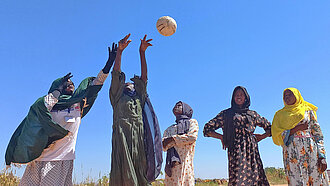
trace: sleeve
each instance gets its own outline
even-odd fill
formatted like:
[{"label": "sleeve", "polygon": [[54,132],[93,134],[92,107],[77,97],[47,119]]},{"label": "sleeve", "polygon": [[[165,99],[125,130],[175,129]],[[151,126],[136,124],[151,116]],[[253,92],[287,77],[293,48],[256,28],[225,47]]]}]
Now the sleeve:
[{"label": "sleeve", "polygon": [[262,128],[266,131],[270,131],[271,129],[271,123],[265,118],[260,116],[258,113],[254,111],[254,116],[257,127],[258,126]]},{"label": "sleeve", "polygon": [[318,123],[315,115],[313,111],[311,111],[310,114],[310,120],[311,132],[315,141],[317,145],[317,150],[319,159],[320,158],[326,158],[326,153],[324,145],[324,139],[319,123]]},{"label": "sleeve", "polygon": [[53,137],[57,139],[63,138],[69,131],[60,126],[59,124],[54,121],[53,122],[52,116],[50,112],[46,106],[45,103],[46,102],[45,97],[48,97],[46,96],[39,99],[30,107],[30,110],[28,114],[29,117],[33,117],[35,116],[38,121],[43,125],[44,131],[49,137]]},{"label": "sleeve", "polygon": [[281,135],[283,140],[283,142],[286,146],[290,146],[289,145],[293,140],[294,137],[292,136],[290,136],[290,130],[286,130],[284,131],[283,131]]},{"label": "sleeve", "polygon": [[197,139],[198,131],[199,129],[197,120],[193,119],[191,119],[190,122],[190,127],[188,133],[180,135],[175,135],[173,136],[175,143],[175,145],[179,147],[182,146],[194,143]]},{"label": "sleeve", "polygon": [[[173,142],[169,143],[166,147],[163,147],[163,151],[165,152],[169,149],[175,146],[175,142]],[[169,128],[165,130],[162,140],[165,140],[163,139],[167,138],[171,136],[168,132],[168,131],[170,127]]]},{"label": "sleeve", "polygon": [[146,82],[140,78],[141,77],[135,75],[131,80],[134,82],[134,86],[137,93],[141,100],[141,103],[144,103],[146,98],[147,92],[146,87],[147,89],[147,82]]},{"label": "sleeve", "polygon": [[125,74],[123,72],[117,71],[113,70],[115,71],[112,71],[112,78],[109,93],[110,101],[112,106],[115,107],[115,106],[119,100],[122,94],[125,84]]},{"label": "sleeve", "polygon": [[108,75],[108,74],[103,73],[102,69],[97,76],[93,81],[91,85],[103,85],[103,84],[105,81]]},{"label": "sleeve", "polygon": [[58,101],[59,100],[55,98],[52,93],[50,93],[44,97],[44,103],[48,111],[51,111],[53,107]]},{"label": "sleeve", "polygon": [[221,128],[223,128],[224,124],[224,111],[221,111],[217,116],[212,119],[207,123],[205,124],[204,128],[203,133],[205,137],[208,137],[207,133],[212,132],[213,132],[218,129]]}]

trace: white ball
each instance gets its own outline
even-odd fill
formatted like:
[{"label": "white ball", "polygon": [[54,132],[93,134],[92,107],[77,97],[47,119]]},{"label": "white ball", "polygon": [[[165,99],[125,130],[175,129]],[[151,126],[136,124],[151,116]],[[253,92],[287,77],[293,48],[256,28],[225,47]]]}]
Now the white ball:
[{"label": "white ball", "polygon": [[157,22],[156,25],[158,32],[164,36],[170,36],[176,32],[177,25],[175,20],[172,18],[168,16],[162,16],[164,17],[160,17]]}]

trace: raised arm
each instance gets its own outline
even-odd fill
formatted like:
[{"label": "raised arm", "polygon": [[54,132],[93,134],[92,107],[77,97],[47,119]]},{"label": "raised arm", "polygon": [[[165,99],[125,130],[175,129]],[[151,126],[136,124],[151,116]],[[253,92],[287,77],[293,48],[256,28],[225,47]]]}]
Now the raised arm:
[{"label": "raised arm", "polygon": [[112,50],[109,46],[108,49],[109,56],[108,59],[104,67],[99,73],[95,79],[93,81],[92,85],[103,85],[103,84],[105,81],[113,64],[116,57],[117,49],[117,44],[113,43],[112,46]]},{"label": "raised arm", "polygon": [[123,39],[121,39],[118,43],[118,49],[117,54],[115,60],[114,68],[113,69],[114,71],[118,71],[121,72],[121,58],[123,50],[126,48],[131,41],[132,40],[128,40],[128,38],[129,38],[131,34],[126,35]]},{"label": "raised arm", "polygon": [[147,82],[147,66],[146,62],[145,53],[146,49],[150,46],[152,46],[152,44],[148,42],[152,41],[152,39],[150,39],[146,40],[147,35],[146,34],[142,40],[141,38],[141,42],[139,50],[140,54],[141,66],[141,79],[146,82]]}]

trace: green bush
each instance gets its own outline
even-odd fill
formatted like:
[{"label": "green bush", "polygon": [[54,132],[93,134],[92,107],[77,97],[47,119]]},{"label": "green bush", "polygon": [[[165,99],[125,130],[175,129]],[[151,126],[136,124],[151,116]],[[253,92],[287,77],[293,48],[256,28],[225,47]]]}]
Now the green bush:
[{"label": "green bush", "polygon": [[268,180],[270,183],[271,184],[286,184],[287,182],[287,181],[284,169],[283,168],[267,167],[266,166],[265,171]]}]

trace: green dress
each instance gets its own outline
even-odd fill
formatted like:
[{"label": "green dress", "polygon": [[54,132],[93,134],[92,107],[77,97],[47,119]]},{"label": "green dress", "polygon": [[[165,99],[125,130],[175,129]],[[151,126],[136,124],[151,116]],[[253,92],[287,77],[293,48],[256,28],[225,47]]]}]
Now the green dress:
[{"label": "green dress", "polygon": [[146,83],[137,76],[131,79],[134,83],[136,95],[132,96],[129,96],[123,93],[125,85],[125,76],[124,72],[112,71],[112,79],[110,89],[110,99],[113,110],[113,122],[112,147],[110,181],[110,186],[140,186],[149,185],[146,175],[147,167],[146,157],[144,147],[144,140],[143,142],[144,133],[142,115],[142,108],[143,108],[146,96]]}]

